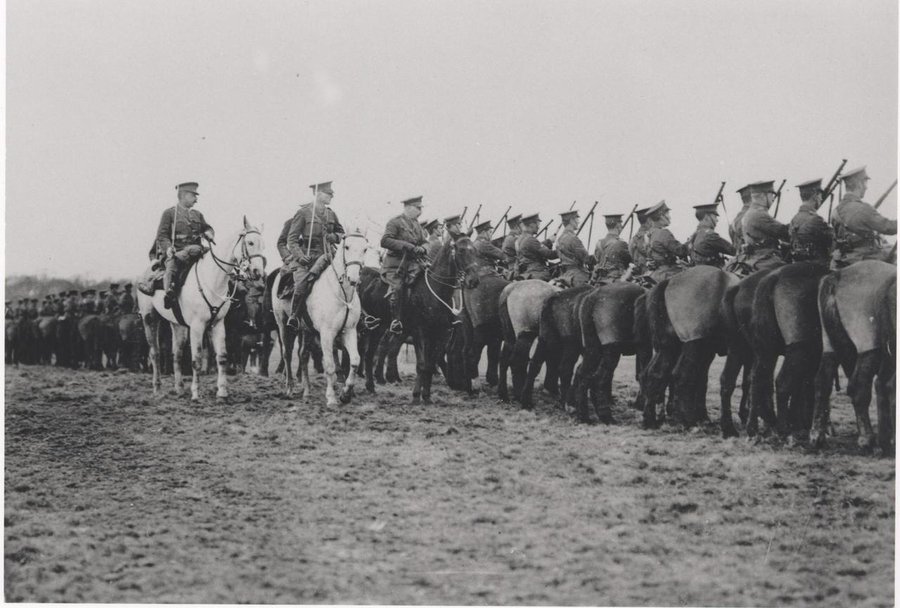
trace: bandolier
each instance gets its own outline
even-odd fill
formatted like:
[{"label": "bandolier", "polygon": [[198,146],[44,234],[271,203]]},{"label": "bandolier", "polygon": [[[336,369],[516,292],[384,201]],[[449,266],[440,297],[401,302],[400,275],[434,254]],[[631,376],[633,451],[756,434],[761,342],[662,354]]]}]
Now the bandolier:
[{"label": "bandolier", "polygon": [[593,280],[598,281],[605,280],[612,281],[620,279],[626,272],[632,260],[629,250],[628,244],[621,239],[620,235],[623,227],[622,214],[606,214],[604,218],[608,233],[597,243],[594,254],[597,260],[594,273]]},{"label": "bandolier", "polygon": [[590,275],[586,267],[592,266],[595,261],[583,244],[577,234],[579,215],[577,211],[567,211],[560,214],[562,223],[564,228],[557,241],[557,250],[559,258],[561,272],[560,277],[566,285],[576,287],[588,283]]},{"label": "bandolier", "polygon": [[809,261],[828,266],[831,258],[832,240],[832,231],[825,221],[817,212],[822,202],[821,179],[815,179],[798,185],[802,202],[797,213],[790,222],[788,229],[791,248],[791,257],[794,262],[800,262]]},{"label": "bandolier", "polygon": [[768,210],[775,198],[774,181],[765,181],[751,184],[751,205],[741,219],[744,247],[747,256],[744,262],[752,271],[774,268],[784,264],[779,248],[780,241],[789,241],[788,226],[779,222],[768,214]]},{"label": "bandolier", "polygon": [[536,236],[541,221],[538,213],[522,218],[523,232],[516,241],[517,259],[517,269],[521,277],[525,279],[537,279],[546,281],[550,279],[550,272],[547,261],[558,257],[557,252],[552,250],[538,240]]},{"label": "bandolier", "polygon": [[707,265],[722,268],[725,264],[724,255],[735,255],[735,250],[733,246],[716,232],[715,228],[718,220],[717,203],[694,206],[695,216],[699,221],[697,229],[688,241],[688,248],[691,261],[694,265]]},{"label": "bandolier", "polygon": [[872,259],[885,259],[885,254],[881,234],[892,235],[897,234],[897,220],[885,218],[871,205],[861,200],[867,189],[868,176],[864,166],[844,174],[843,180],[846,191],[835,211],[833,218],[836,248],[835,267],[840,268],[861,260]]}]

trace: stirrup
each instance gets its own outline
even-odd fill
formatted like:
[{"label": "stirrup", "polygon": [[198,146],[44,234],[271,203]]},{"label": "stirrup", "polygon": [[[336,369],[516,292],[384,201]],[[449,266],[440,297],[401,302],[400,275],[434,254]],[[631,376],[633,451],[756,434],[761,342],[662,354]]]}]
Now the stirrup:
[{"label": "stirrup", "polygon": [[167,310],[173,308],[176,298],[176,294],[172,293],[166,293],[164,296],[164,306]]},{"label": "stirrup", "polygon": [[397,334],[401,334],[403,331],[403,327],[402,322],[398,319],[394,319],[391,324],[389,330],[392,333]]},{"label": "stirrup", "polygon": [[291,315],[288,320],[286,324],[289,328],[299,331],[301,327],[300,321],[298,317]]}]

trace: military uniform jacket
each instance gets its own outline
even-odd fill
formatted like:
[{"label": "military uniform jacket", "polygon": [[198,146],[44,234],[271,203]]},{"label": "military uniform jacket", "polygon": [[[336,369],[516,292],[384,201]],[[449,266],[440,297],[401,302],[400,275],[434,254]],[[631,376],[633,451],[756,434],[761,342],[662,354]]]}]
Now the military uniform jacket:
[{"label": "military uniform jacket", "polygon": [[389,251],[384,257],[382,264],[382,269],[391,269],[398,268],[402,259],[404,252],[411,252],[417,246],[423,245],[427,239],[425,231],[417,221],[401,214],[388,221],[380,243],[381,246]]},{"label": "military uniform jacket", "polygon": [[760,204],[752,204],[741,219],[741,224],[744,242],[755,251],[767,249],[773,250],[777,249],[779,240],[785,241],[789,240],[788,226],[771,217],[766,209]]},{"label": "military uniform jacket", "polygon": [[559,237],[557,244],[557,249],[561,266],[565,269],[573,267],[583,268],[589,258],[589,254],[585,247],[575,232],[567,227]]},{"label": "military uniform jacket", "polygon": [[645,268],[647,259],[649,258],[649,245],[648,230],[645,226],[641,226],[632,238],[629,245],[629,251],[633,262],[637,268],[637,272],[643,272]]},{"label": "military uniform jacket", "polygon": [[173,221],[175,225],[175,240],[174,247],[176,251],[190,245],[201,245],[201,235],[205,232],[213,229],[205,220],[202,213],[192,208],[176,205],[165,210],[160,220],[155,244],[156,248],[151,250],[151,255],[165,252],[172,244]]},{"label": "military uniform jacket", "polygon": [[887,219],[869,204],[863,201],[856,194],[846,193],[839,204],[835,209],[835,216],[834,220],[836,237],[840,243],[841,250],[845,252],[853,251],[865,254],[869,253],[873,254],[880,251],[881,245],[879,234],[885,234],[892,235],[897,234],[897,220]]},{"label": "military uniform jacket", "polygon": [[299,260],[309,248],[309,257],[317,257],[325,252],[325,234],[343,234],[344,230],[333,210],[325,204],[309,203],[300,207],[292,219],[287,239],[288,250]]},{"label": "military uniform jacket", "polygon": [[597,243],[595,256],[597,259],[597,267],[606,271],[620,270],[625,271],[632,260],[628,245],[615,234],[608,234]]},{"label": "military uniform jacket", "polygon": [[522,273],[537,272],[545,271],[547,267],[547,260],[556,259],[558,254],[545,246],[533,235],[526,233],[522,233],[516,242],[517,256],[517,262]]},{"label": "military uniform jacket", "polygon": [[425,246],[429,260],[434,261],[436,258],[443,245],[441,238],[437,235],[433,235],[429,237]]},{"label": "military uniform jacket", "polygon": [[504,262],[506,257],[503,251],[491,243],[489,237],[480,235],[473,241],[473,246],[475,250],[479,265],[483,268],[493,268],[496,262]]},{"label": "military uniform jacket", "polygon": [[743,242],[743,236],[742,219],[750,205],[744,205],[741,210],[739,210],[733,222],[729,228],[729,235],[734,248],[736,252],[740,252]]},{"label": "military uniform jacket", "polygon": [[687,253],[686,247],[678,241],[667,228],[652,228],[649,232],[650,247],[649,248],[649,259],[656,267],[676,265],[676,257],[686,257]]},{"label": "military uniform jacket", "polygon": [[118,302],[119,308],[122,312],[127,313],[134,311],[134,299],[131,293],[126,292],[121,295]]},{"label": "military uniform jacket", "polygon": [[513,233],[509,233],[504,238],[501,248],[506,257],[506,262],[509,267],[511,267],[515,264],[517,259],[516,244],[519,235]]},{"label": "military uniform jacket", "polygon": [[288,259],[291,255],[287,242],[290,229],[293,219],[293,217],[285,221],[283,227],[276,244],[277,250],[283,262],[287,264]]},{"label": "military uniform jacket", "polygon": [[689,244],[690,255],[694,264],[722,266],[724,261],[722,255],[734,255],[735,251],[733,245],[719,235],[713,227],[701,222],[694,234],[690,237]]},{"label": "military uniform jacket", "polygon": [[814,259],[829,259],[832,237],[832,231],[823,218],[819,216],[812,204],[803,203],[789,225],[789,235],[792,253],[795,261],[800,261]]}]

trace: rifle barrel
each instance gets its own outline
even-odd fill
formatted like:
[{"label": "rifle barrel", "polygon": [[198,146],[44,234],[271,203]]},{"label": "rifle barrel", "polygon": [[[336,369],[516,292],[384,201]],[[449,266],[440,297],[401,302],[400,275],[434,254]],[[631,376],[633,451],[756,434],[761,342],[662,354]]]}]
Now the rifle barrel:
[{"label": "rifle barrel", "polygon": [[884,201],[898,184],[898,180],[896,178],[891,185],[881,197],[874,203],[873,208],[878,209]]}]

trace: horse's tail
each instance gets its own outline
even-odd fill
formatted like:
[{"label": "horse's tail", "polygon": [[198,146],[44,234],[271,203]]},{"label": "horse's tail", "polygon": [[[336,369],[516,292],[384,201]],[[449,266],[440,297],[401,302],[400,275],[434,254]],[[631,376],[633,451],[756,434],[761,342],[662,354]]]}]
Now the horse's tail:
[{"label": "horse's tail", "polygon": [[558,328],[556,324],[553,312],[554,296],[551,296],[542,303],[539,321],[539,336],[544,342],[552,345],[559,344],[560,339]]},{"label": "horse's tail", "polygon": [[264,290],[262,306],[262,318],[261,329],[272,329],[277,327],[275,320],[272,302],[272,295],[276,279],[280,272],[280,268],[273,271],[267,276]]},{"label": "horse's tail", "polygon": [[648,292],[647,297],[647,309],[646,313],[648,318],[649,333],[652,344],[656,347],[663,344],[668,341],[670,332],[667,331],[670,326],[666,305],[665,292],[669,281],[666,279],[661,281]]},{"label": "horse's tail", "polygon": [[729,336],[734,336],[739,334],[739,327],[737,318],[734,307],[734,302],[740,285],[734,285],[727,288],[720,305],[720,312],[723,319]]},{"label": "horse's tail", "polygon": [[836,291],[839,284],[840,273],[827,274],[819,283],[818,305],[822,327],[835,351],[839,353],[855,352],[855,348],[849,335],[843,326],[837,304]]},{"label": "horse's tail", "polygon": [[514,343],[516,339],[508,308],[508,298],[501,297],[499,302],[498,313],[501,329],[502,339],[510,343]]},{"label": "horse's tail", "polygon": [[779,281],[779,273],[771,273],[759,282],[755,291],[752,304],[753,310],[749,325],[749,334],[754,342],[758,347],[777,348],[777,344],[769,344],[773,339],[781,334],[775,312],[774,293]]},{"label": "horse's tail", "polygon": [[647,308],[647,292],[645,291],[634,300],[634,309],[632,330],[636,344],[650,344],[649,319]]}]

